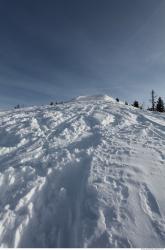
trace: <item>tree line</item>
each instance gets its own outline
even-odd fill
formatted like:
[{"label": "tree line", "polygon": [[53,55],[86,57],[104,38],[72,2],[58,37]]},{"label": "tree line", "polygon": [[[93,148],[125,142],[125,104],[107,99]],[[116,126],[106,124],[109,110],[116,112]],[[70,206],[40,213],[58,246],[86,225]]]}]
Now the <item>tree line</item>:
[{"label": "tree line", "polygon": [[160,97],[157,99],[157,95],[156,97],[155,92],[156,91],[152,90],[151,95],[151,101],[150,99],[152,106],[152,107],[147,110],[153,111],[164,112],[165,112],[165,107],[163,99]]},{"label": "tree line", "polygon": [[[147,110],[151,111],[164,112],[165,112],[165,107],[164,102],[162,98],[163,97],[159,97],[157,98],[156,94],[155,96],[155,92],[153,89],[151,92],[151,98],[150,100],[151,104],[151,108],[150,106]],[[143,105],[140,105],[138,101],[136,100],[135,100],[132,105],[134,107],[138,108],[143,109]],[[116,101],[119,102],[119,98],[116,98]],[[128,105],[128,103],[126,100],[125,105]]]}]

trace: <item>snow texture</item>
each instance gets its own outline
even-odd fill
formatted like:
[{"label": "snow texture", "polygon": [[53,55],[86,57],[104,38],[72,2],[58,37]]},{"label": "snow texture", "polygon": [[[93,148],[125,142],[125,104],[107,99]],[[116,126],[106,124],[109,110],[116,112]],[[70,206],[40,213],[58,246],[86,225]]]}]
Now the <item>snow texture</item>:
[{"label": "snow texture", "polygon": [[67,103],[54,106],[23,108],[23,109],[0,112],[0,247],[142,247],[165,247],[165,201],[164,197],[165,183],[165,118],[164,114],[151,113],[118,103],[113,98],[106,96],[80,97]]}]

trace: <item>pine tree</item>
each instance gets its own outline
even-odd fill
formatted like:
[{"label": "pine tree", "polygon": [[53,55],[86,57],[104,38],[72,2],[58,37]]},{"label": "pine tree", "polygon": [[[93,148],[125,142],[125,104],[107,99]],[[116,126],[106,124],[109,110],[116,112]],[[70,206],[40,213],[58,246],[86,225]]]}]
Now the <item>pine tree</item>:
[{"label": "pine tree", "polygon": [[159,97],[157,103],[156,107],[156,111],[160,112],[164,112],[165,111],[164,104],[164,103],[161,97]]},{"label": "pine tree", "polygon": [[133,105],[134,107],[139,108],[139,102],[138,101],[134,101]]},{"label": "pine tree", "polygon": [[151,95],[151,100],[150,100],[152,105],[151,110],[151,111],[155,111],[156,109],[156,97],[155,92],[156,91],[152,90]]},{"label": "pine tree", "polygon": [[20,105],[19,104],[14,107],[16,109],[20,109]]}]

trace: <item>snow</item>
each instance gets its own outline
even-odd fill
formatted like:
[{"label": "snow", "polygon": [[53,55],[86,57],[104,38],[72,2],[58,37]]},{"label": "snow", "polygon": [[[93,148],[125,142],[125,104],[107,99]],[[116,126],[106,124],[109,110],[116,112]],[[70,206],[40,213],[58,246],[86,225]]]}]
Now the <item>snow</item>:
[{"label": "snow", "polygon": [[104,101],[115,102],[117,101],[113,98],[107,95],[96,95],[92,96],[77,96],[79,97],[75,98],[75,101],[88,101],[86,102],[94,100],[92,101],[98,101],[96,100],[101,101],[101,100]]},{"label": "snow", "polygon": [[165,115],[141,110],[116,102],[113,98],[106,96],[93,96],[91,97],[78,97],[70,102],[53,106],[34,107],[8,111],[0,111],[0,247],[140,247],[165,247],[165,201],[164,197],[165,183]]}]

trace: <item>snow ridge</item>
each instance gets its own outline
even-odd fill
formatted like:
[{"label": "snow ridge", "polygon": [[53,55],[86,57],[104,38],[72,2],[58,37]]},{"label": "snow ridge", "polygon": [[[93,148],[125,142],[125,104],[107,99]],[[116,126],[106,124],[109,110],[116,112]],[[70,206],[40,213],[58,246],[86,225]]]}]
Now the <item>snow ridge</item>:
[{"label": "snow ridge", "polygon": [[107,95],[95,95],[91,96],[79,96],[73,100],[78,101],[89,101],[87,102],[92,101],[98,101],[96,100],[100,101],[115,102],[117,101],[113,98]]},{"label": "snow ridge", "polygon": [[0,247],[165,247],[165,204],[163,191],[165,187],[164,179],[165,175],[165,157],[164,153],[165,139],[165,116],[136,109],[116,102],[113,98],[106,96],[94,96],[90,97],[79,97],[73,101],[55,106],[37,107],[5,112],[0,112]]}]

